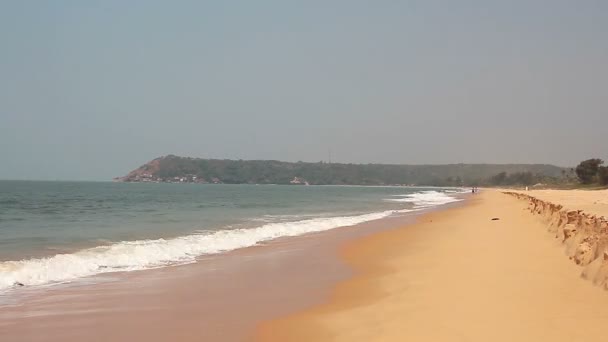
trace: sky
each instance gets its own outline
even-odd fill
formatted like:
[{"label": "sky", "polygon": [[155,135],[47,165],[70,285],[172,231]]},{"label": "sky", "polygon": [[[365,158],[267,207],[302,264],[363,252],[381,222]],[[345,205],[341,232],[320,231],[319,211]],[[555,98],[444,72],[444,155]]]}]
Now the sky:
[{"label": "sky", "polygon": [[313,1],[60,1],[0,0],[0,179],[105,180],[122,175],[156,157],[169,154],[206,158],[326,161],[330,150],[333,162],[420,164],[467,163],[549,163],[568,167],[593,156],[608,160],[606,133],[608,123],[608,1],[535,0],[515,1]]}]

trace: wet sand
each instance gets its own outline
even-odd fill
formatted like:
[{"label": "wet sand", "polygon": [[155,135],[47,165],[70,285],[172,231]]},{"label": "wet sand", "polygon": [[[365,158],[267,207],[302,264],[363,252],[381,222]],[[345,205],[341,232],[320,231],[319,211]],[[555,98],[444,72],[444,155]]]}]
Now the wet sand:
[{"label": "wet sand", "polygon": [[256,336],[259,341],[561,341],[579,341],[602,340],[605,336],[605,324],[608,320],[608,293],[580,277],[581,269],[564,255],[563,245],[547,231],[546,222],[527,211],[528,202],[494,191],[485,191],[471,199],[467,206],[424,215],[418,223],[399,229],[379,233],[351,242],[342,251],[342,258],[356,270],[355,276],[339,283],[326,303],[302,311],[260,324]]},{"label": "wet sand", "polygon": [[202,259],[193,264],[147,271],[104,275],[100,277],[87,278],[82,282],[63,288],[55,288],[45,291],[24,289],[15,305],[0,307],[0,341],[129,341],[134,340],[157,341],[241,341],[251,339],[256,325],[262,321],[281,316],[319,304],[328,299],[332,286],[352,275],[350,268],[337,256],[337,249],[345,243],[378,232],[403,226],[414,220],[415,214],[405,215],[293,238],[280,239],[261,246],[253,247]]}]

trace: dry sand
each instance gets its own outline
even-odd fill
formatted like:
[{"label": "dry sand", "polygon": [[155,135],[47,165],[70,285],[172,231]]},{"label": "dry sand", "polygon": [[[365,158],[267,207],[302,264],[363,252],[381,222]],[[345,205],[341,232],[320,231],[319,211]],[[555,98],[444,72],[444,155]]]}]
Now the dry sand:
[{"label": "dry sand", "polygon": [[534,190],[529,191],[517,191],[520,193],[526,194],[537,198],[541,200],[559,204],[570,210],[582,210],[587,213],[591,214],[604,216],[608,217],[608,190]]},{"label": "dry sand", "polygon": [[[565,256],[563,245],[547,231],[547,223],[529,212],[526,201],[494,191],[485,191],[471,199],[470,203],[463,207],[429,214],[421,218],[419,223],[391,231],[383,232],[348,244],[342,251],[343,258],[359,272],[355,277],[338,285],[328,303],[293,315],[260,324],[257,336],[260,341],[570,341],[604,340],[608,321],[608,294],[580,277],[581,269]],[[597,214],[605,214],[605,207],[598,206],[598,201],[605,201],[606,193],[542,192],[543,196],[553,196],[554,202],[567,201],[569,207],[591,209]]]}]

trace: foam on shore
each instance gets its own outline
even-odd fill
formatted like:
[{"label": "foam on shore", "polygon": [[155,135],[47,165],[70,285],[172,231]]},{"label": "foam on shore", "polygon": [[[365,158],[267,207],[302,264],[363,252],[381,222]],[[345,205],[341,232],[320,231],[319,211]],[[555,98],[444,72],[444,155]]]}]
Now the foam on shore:
[{"label": "foam on shore", "polygon": [[9,261],[0,263],[0,290],[12,287],[16,284],[31,285],[39,285],[69,281],[78,278],[103,273],[121,271],[132,271],[194,262],[197,256],[219,253],[251,246],[280,237],[294,236],[352,225],[389,216],[394,211],[387,211],[355,216],[311,219],[292,222],[270,223],[256,228],[224,230],[203,234],[188,235],[170,239],[123,241],[107,246],[100,246],[79,251],[72,254],[59,254],[51,257],[18,261]]},{"label": "foam on shore", "polygon": [[[456,198],[449,195],[448,194],[448,191],[442,192],[431,190],[412,194],[400,195],[395,196],[401,198],[392,198],[386,199],[386,201],[399,202],[409,203],[413,203],[415,209],[419,209],[432,207],[445,204],[460,201],[463,199]],[[450,193],[463,193],[466,191],[460,190],[453,190],[449,192]]]},{"label": "foam on shore", "polygon": [[407,195],[393,201],[413,203],[414,209],[389,210],[359,215],[315,218],[278,222],[270,222],[254,228],[230,229],[215,231],[200,231],[194,234],[168,239],[160,239],[123,241],[108,245],[85,249],[74,253],[54,255],[50,257],[0,262],[0,291],[20,286],[35,286],[68,282],[80,278],[104,273],[115,272],[134,271],[196,262],[197,257],[225,252],[252,246],[281,237],[289,237],[355,225],[365,222],[384,218],[396,213],[405,213],[461,200],[437,191],[424,191],[419,193]]}]

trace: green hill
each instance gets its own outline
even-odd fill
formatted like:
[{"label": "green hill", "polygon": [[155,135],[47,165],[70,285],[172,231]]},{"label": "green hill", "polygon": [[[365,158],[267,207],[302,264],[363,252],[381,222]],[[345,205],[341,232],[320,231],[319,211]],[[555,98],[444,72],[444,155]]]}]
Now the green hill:
[{"label": "green hill", "polygon": [[469,164],[423,165],[359,164],[293,162],[285,162],[269,160],[229,160],[193,158],[168,155],[153,160],[130,172],[127,176],[116,178],[117,181],[130,182],[185,182],[208,183],[249,184],[302,184],[306,183],[324,185],[390,185],[399,184],[449,186],[472,185],[530,185],[538,183],[557,183],[566,181],[567,169],[551,165],[539,164]]}]

